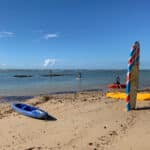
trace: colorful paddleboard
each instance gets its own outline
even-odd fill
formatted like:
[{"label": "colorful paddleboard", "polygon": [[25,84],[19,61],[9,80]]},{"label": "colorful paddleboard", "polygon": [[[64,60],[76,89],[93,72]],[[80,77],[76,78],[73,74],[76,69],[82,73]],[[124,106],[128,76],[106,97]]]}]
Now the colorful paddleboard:
[{"label": "colorful paddleboard", "polygon": [[130,54],[130,56],[128,62],[128,70],[126,78],[126,107],[127,111],[130,111],[131,109],[135,109],[136,105],[136,101],[138,85],[139,71],[139,58],[140,46],[139,42],[136,41],[132,47]]}]

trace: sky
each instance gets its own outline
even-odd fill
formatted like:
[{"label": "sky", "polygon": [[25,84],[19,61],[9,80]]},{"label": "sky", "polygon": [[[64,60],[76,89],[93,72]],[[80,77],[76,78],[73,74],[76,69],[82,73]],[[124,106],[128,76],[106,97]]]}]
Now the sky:
[{"label": "sky", "polygon": [[136,41],[140,41],[141,48],[140,59],[140,69],[150,69],[150,39],[150,1],[148,0],[0,0],[0,68],[5,69],[5,68],[16,69],[95,69],[126,69],[129,55],[132,44]]}]

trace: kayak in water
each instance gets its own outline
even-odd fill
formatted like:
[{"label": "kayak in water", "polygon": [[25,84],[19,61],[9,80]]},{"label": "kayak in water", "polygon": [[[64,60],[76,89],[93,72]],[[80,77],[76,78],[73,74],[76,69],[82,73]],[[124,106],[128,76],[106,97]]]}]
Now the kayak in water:
[{"label": "kayak in water", "polygon": [[110,84],[109,83],[108,88],[126,88],[126,85],[124,84],[118,84],[112,83],[114,84]]}]

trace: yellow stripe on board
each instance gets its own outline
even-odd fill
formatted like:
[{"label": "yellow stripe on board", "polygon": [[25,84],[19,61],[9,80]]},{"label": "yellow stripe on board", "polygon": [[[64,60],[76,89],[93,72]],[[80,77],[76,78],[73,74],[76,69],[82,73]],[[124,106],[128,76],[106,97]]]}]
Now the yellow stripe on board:
[{"label": "yellow stripe on board", "polygon": [[[108,92],[107,94],[106,92],[106,97],[117,99],[120,99],[125,100],[126,96],[126,93],[118,92],[112,93],[114,92]],[[137,100],[139,101],[143,101],[150,100],[150,93],[137,93]]]}]

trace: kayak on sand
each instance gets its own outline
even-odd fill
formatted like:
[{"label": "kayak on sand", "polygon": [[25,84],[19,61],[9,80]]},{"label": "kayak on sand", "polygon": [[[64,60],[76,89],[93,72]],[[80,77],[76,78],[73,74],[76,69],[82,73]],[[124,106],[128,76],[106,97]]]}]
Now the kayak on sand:
[{"label": "kayak on sand", "polygon": [[47,119],[48,117],[48,113],[40,109],[33,106],[22,103],[14,103],[11,105],[12,109],[21,114],[27,116],[38,119]]}]

